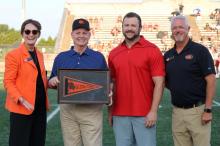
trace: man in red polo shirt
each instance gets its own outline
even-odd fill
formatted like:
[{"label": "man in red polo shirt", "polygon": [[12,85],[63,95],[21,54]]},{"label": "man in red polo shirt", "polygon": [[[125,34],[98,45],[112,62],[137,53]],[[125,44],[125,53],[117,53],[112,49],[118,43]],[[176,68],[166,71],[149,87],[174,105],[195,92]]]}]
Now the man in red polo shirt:
[{"label": "man in red polo shirt", "polygon": [[111,73],[112,85],[113,89],[113,105],[109,109],[109,121],[113,128],[115,136],[117,146],[132,146],[136,145],[141,146],[156,146],[156,130],[157,112],[160,101],[163,93],[164,85],[165,68],[162,54],[156,45],[153,44],[146,40],[140,33],[142,26],[141,19],[139,15],[130,11],[123,19],[122,26],[122,30],[125,40],[114,49],[110,53],[108,62]]}]

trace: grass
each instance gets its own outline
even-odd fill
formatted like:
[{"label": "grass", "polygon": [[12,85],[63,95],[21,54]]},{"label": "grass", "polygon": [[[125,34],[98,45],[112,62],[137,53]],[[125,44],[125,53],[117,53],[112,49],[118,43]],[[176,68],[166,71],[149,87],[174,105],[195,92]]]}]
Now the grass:
[{"label": "grass", "polygon": [[[157,126],[157,146],[173,146],[171,130],[171,112],[172,108],[170,103],[170,99],[168,90],[165,90],[163,98],[161,104],[162,107],[159,110],[159,114]],[[0,129],[0,146],[8,146],[9,124],[9,114],[4,108],[5,96],[5,92],[3,88],[2,81],[2,74],[0,74]],[[47,131],[46,146],[63,146],[62,134],[60,126],[59,113],[53,117],[49,122],[47,126]],[[213,116],[214,118],[212,124],[212,140],[211,142],[212,146],[220,146],[220,139],[219,135],[220,127],[219,120],[220,122],[220,106],[215,105],[214,103],[213,110]],[[104,109],[104,121],[103,142],[103,146],[115,146],[114,136],[113,133],[112,128],[108,126],[107,119],[107,111],[105,107]],[[51,109],[48,115],[57,107],[57,94],[55,90],[49,90],[49,97],[51,105]],[[216,100],[219,104],[220,102],[220,81],[218,78],[217,85],[216,95],[215,102]]]}]

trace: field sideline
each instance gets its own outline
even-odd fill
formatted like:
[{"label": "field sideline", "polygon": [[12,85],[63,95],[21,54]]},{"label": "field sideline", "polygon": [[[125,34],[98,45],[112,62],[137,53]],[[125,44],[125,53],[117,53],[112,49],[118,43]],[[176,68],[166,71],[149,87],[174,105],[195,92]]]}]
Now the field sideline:
[{"label": "field sideline", "polygon": [[[171,131],[171,107],[169,93],[167,90],[165,90],[162,101],[160,106],[157,127],[157,146],[173,146]],[[57,104],[57,94],[55,90],[49,90],[49,96],[51,105],[51,109],[48,113],[48,118],[47,133],[46,146],[63,146],[62,135],[60,127],[59,114],[59,108]],[[0,74],[0,146],[8,146],[9,123],[9,116],[8,112],[4,109],[5,93],[2,82],[3,76],[4,75]],[[217,80],[216,96],[213,103],[213,117],[214,117],[212,125],[212,146],[220,146],[220,133],[219,135],[220,127],[220,79]],[[107,121],[106,106],[104,109],[104,123],[103,142],[103,146],[115,146],[114,137],[112,130],[112,128],[108,126]]]}]

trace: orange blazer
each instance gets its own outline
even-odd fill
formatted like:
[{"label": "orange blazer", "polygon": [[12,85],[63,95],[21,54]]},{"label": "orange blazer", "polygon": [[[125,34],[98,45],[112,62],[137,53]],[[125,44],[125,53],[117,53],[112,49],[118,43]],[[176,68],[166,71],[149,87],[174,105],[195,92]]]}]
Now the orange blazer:
[{"label": "orange blazer", "polygon": [[[27,49],[24,44],[23,42],[19,47],[11,51],[6,55],[5,60],[5,65],[4,82],[4,86],[6,90],[7,94],[5,106],[8,111],[12,112],[26,115],[30,115],[33,111],[28,110],[22,105],[18,102],[18,98],[22,96],[25,99],[34,106],[35,104],[36,86],[38,71]],[[36,52],[38,59],[41,71],[41,73],[45,89],[46,95],[46,106],[48,110],[49,106],[47,91],[47,79],[46,72],[43,59],[43,54],[36,49]]]}]

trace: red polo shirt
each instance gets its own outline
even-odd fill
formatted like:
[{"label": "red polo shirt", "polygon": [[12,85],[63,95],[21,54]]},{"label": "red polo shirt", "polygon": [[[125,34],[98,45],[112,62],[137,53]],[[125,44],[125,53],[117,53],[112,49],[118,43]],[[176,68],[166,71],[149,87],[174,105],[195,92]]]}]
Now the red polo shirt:
[{"label": "red polo shirt", "polygon": [[131,48],[127,48],[124,42],[111,51],[108,60],[111,73],[111,78],[115,80],[115,94],[113,98],[114,102],[112,109],[112,115],[117,116],[146,116],[149,111],[151,107],[154,85],[152,78],[154,76],[165,76],[165,70],[163,58],[162,54],[158,47],[148,41],[142,36],[141,36],[138,42],[134,44]]}]

